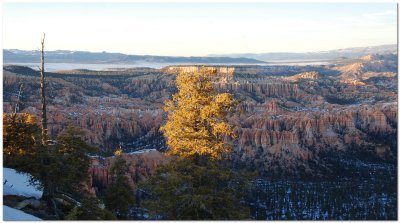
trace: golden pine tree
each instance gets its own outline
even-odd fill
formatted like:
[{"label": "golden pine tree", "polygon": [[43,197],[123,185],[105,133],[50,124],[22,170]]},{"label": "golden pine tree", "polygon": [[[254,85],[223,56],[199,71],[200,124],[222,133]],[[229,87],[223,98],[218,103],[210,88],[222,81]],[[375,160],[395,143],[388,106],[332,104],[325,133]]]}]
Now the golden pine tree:
[{"label": "golden pine tree", "polygon": [[22,156],[28,154],[32,154],[36,152],[34,148],[35,142],[38,132],[38,127],[36,123],[36,118],[32,115],[24,113],[18,114],[11,114],[3,113],[3,154],[6,156]]},{"label": "golden pine tree", "polygon": [[168,120],[165,125],[160,128],[167,140],[167,144],[169,148],[168,154],[184,157],[190,157],[195,155],[206,156],[215,159],[221,158],[222,154],[229,151],[230,147],[224,143],[223,136],[234,136],[233,131],[233,127],[225,121],[225,117],[236,102],[231,94],[227,93],[217,93],[214,88],[212,81],[216,74],[216,70],[204,68],[200,70],[192,73],[181,73],[177,75],[176,82],[178,92],[174,94],[172,100],[167,101],[164,109],[168,114]]}]

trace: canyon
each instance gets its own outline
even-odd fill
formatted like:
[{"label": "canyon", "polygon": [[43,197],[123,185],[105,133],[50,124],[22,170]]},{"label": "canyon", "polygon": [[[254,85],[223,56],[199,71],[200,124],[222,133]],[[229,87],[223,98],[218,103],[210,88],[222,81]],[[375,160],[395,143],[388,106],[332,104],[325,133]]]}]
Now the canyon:
[{"label": "canyon", "polygon": [[[218,72],[213,82],[218,91],[232,93],[240,103],[226,119],[235,126],[236,140],[226,139],[234,145],[229,158],[239,166],[257,170],[261,176],[294,177],[314,177],[321,178],[336,174],[339,169],[332,164],[339,159],[356,159],[375,162],[396,163],[397,153],[397,55],[391,54],[378,55],[372,54],[363,57],[339,60],[334,64],[310,66],[257,66],[253,65],[241,66],[205,66]],[[106,186],[109,180],[108,171],[113,160],[112,153],[120,144],[124,148],[130,168],[129,175],[130,183],[133,187],[139,178],[144,180],[158,166],[170,161],[172,158],[162,154],[167,148],[159,127],[167,120],[163,109],[164,101],[170,98],[176,91],[174,80],[177,72],[192,72],[203,67],[199,65],[182,65],[180,66],[168,66],[161,69],[143,68],[135,68],[107,71],[74,70],[55,72],[47,72],[47,86],[49,133],[53,136],[60,134],[66,126],[72,124],[80,127],[86,132],[85,141],[99,148],[90,171],[90,179],[87,184],[92,193]],[[19,111],[37,115],[40,115],[39,84],[39,72],[26,67],[8,65],[3,67],[3,112],[12,112],[15,106],[16,96],[21,83],[23,88]]]}]

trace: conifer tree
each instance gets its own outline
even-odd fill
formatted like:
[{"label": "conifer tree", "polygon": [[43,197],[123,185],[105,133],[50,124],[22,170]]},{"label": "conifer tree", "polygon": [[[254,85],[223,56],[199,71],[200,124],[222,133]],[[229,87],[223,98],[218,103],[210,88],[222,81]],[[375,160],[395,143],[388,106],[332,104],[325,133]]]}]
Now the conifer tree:
[{"label": "conifer tree", "polygon": [[94,152],[96,149],[88,145],[83,141],[84,132],[77,128],[69,125],[57,139],[54,144],[48,145],[42,145],[40,138],[40,132],[34,116],[27,114],[3,114],[4,165],[8,167],[14,168],[18,171],[30,173],[32,177],[30,182],[34,185],[43,188],[43,194],[42,199],[48,202],[54,209],[55,214],[59,215],[54,199],[55,195],[65,193],[80,196],[82,187],[81,183],[87,178],[90,161],[89,152]]},{"label": "conifer tree", "polygon": [[179,91],[173,95],[172,100],[167,101],[164,109],[168,114],[168,119],[165,125],[160,128],[167,140],[167,144],[169,148],[168,153],[171,155],[177,155],[183,157],[187,157],[195,155],[206,156],[214,158],[221,158],[222,154],[229,151],[230,147],[224,143],[223,137],[228,136],[233,136],[233,128],[225,120],[226,115],[235,103],[233,96],[228,93],[224,93],[218,94],[213,87],[212,78],[216,77],[216,70],[204,68],[193,73],[180,73],[176,78],[176,84]]},{"label": "conifer tree", "polygon": [[243,194],[243,188],[248,180],[249,176],[233,169],[223,162],[224,154],[230,151],[230,147],[224,142],[224,137],[234,137],[233,128],[224,119],[236,103],[231,94],[225,93],[220,94],[215,91],[212,81],[216,76],[215,70],[202,69],[193,73],[182,73],[177,76],[176,81],[178,92],[174,94],[172,100],[166,102],[165,110],[168,114],[168,120],[161,130],[166,138],[169,149],[168,154],[178,156],[178,159],[167,165],[158,169],[155,174],[140,186],[150,197],[143,202],[143,206],[150,210],[152,218],[157,218],[173,220],[178,219],[194,220],[207,219],[211,220],[236,219],[250,219],[249,209],[240,205],[240,200]]},{"label": "conifer tree", "polygon": [[134,203],[134,197],[126,175],[128,171],[128,167],[121,151],[117,150],[115,154],[116,158],[110,170],[110,174],[112,175],[112,182],[107,189],[105,200],[106,207],[116,216],[120,219],[126,219],[129,210]]},{"label": "conifer tree", "polygon": [[79,128],[74,126],[69,125],[57,138],[57,144],[55,145],[57,152],[58,156],[58,161],[63,172],[60,176],[63,176],[63,180],[60,182],[64,185],[61,187],[65,190],[72,192],[79,192],[82,187],[82,181],[86,180],[88,176],[88,172],[90,165],[90,158],[88,155],[88,153],[97,151],[97,149],[87,144],[84,140],[85,132]]},{"label": "conifer tree", "polygon": [[69,220],[116,220],[116,217],[108,210],[101,206],[104,206],[99,199],[95,198],[88,197],[84,197],[81,201],[80,205],[72,209],[70,213],[67,215],[66,219]]},{"label": "conifer tree", "polygon": [[38,131],[38,127],[36,123],[36,118],[29,114],[24,113],[20,114],[13,114],[9,114],[3,113],[3,153],[9,155],[13,154],[14,155],[20,154],[21,155],[34,152],[33,149],[37,135]]},{"label": "conifer tree", "polygon": [[4,162],[4,166],[14,168],[20,171],[26,171],[24,172],[31,170],[27,166],[37,152],[35,145],[37,140],[40,136],[39,135],[39,127],[36,123],[36,118],[32,115],[24,113],[20,114],[9,114],[3,113],[3,146]]},{"label": "conifer tree", "polygon": [[31,165],[32,169],[30,173],[33,175],[34,179],[38,181],[43,188],[43,194],[42,198],[49,201],[53,199],[55,194],[64,192],[80,194],[81,184],[87,177],[90,163],[90,158],[86,155],[90,152],[94,152],[96,149],[90,146],[83,140],[84,132],[76,127],[68,126],[59,136],[56,143],[52,145],[39,145],[37,154]]},{"label": "conifer tree", "polygon": [[249,178],[251,177],[248,172],[239,170],[234,170],[219,160],[204,159],[199,161],[194,161],[193,158],[181,158],[176,161],[159,168],[146,182],[140,184],[141,188],[152,196],[141,203],[145,208],[150,210],[150,216],[154,219],[160,218],[170,220],[233,220],[250,219],[250,211],[248,207],[241,205],[240,200],[249,186]]}]

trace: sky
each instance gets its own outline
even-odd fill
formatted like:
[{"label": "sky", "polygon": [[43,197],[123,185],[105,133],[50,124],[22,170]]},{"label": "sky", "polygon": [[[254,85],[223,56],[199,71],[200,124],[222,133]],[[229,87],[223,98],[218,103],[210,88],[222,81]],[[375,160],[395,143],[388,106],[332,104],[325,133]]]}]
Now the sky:
[{"label": "sky", "polygon": [[287,52],[308,52],[397,43],[397,3],[251,3],[133,3],[38,3],[4,3],[2,12],[3,26],[3,49],[38,50],[42,33],[46,33],[46,50],[77,50],[98,52],[102,51],[141,55],[202,56],[213,54]]}]

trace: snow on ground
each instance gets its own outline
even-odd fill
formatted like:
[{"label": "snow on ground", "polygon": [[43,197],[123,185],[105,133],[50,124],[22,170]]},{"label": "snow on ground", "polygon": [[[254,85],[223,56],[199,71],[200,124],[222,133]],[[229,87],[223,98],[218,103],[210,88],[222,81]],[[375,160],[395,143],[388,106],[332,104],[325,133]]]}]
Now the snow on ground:
[{"label": "snow on ground", "polygon": [[14,220],[23,221],[36,221],[43,220],[19,210],[3,205],[3,220],[8,221],[16,221]]},{"label": "snow on ground", "polygon": [[29,174],[23,173],[17,173],[16,170],[8,168],[3,168],[3,195],[15,195],[27,197],[34,197],[38,199],[42,196],[42,191],[37,189],[33,186],[29,184]]},{"label": "snow on ground", "polygon": [[152,152],[156,151],[156,149],[145,149],[141,150],[128,153],[129,154],[140,154]]}]

